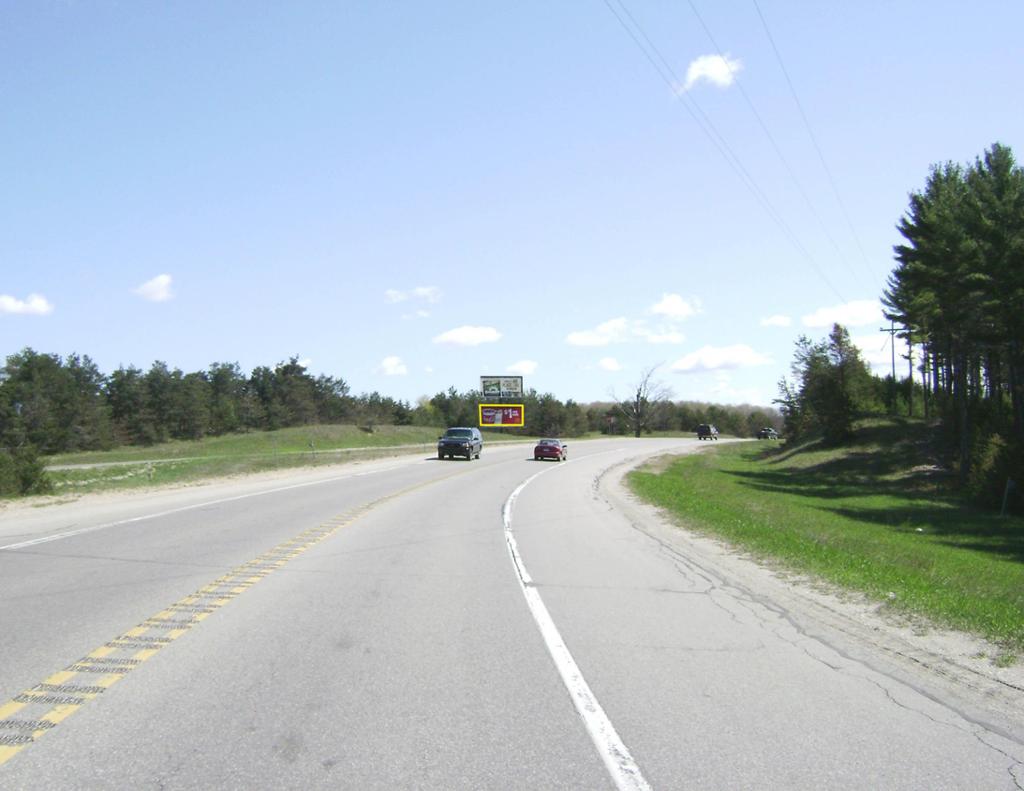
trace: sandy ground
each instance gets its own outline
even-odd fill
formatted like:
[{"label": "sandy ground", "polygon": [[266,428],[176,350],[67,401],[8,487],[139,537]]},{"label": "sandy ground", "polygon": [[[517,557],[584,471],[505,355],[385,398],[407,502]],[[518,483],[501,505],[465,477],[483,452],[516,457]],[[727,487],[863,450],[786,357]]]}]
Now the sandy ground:
[{"label": "sandy ground", "polygon": [[600,484],[611,506],[627,513],[636,528],[670,546],[726,582],[749,591],[751,595],[781,609],[798,630],[811,639],[819,639],[848,656],[926,692],[930,696],[956,708],[969,719],[992,724],[1024,740],[1024,659],[1018,657],[1010,666],[1000,667],[996,662],[1006,651],[976,635],[941,628],[921,618],[909,618],[885,604],[782,569],[757,559],[721,541],[690,530],[667,513],[638,499],[627,487],[623,479],[626,468],[611,470]]}]

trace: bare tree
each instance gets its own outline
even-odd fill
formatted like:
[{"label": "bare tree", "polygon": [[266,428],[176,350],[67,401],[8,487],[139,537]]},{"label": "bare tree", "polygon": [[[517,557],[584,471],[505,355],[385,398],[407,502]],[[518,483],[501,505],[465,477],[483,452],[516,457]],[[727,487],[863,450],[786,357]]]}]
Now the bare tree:
[{"label": "bare tree", "polygon": [[630,386],[630,396],[624,400],[620,399],[612,391],[612,396],[615,400],[619,411],[633,430],[634,436],[639,438],[643,429],[647,427],[649,421],[657,406],[670,400],[672,395],[670,388],[654,378],[654,374],[660,366],[659,364],[642,371],[635,383]]}]

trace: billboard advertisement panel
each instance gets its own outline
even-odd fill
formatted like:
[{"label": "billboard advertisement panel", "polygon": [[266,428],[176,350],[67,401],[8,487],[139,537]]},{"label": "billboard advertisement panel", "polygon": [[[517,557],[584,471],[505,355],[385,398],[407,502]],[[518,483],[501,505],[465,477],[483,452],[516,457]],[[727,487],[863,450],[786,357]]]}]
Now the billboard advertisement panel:
[{"label": "billboard advertisement panel", "polygon": [[521,398],[523,393],[523,376],[481,376],[480,380],[481,384],[480,388],[484,398]]},{"label": "billboard advertisement panel", "polygon": [[480,404],[478,408],[479,414],[479,424],[482,428],[486,426],[519,427],[524,426],[524,404]]}]

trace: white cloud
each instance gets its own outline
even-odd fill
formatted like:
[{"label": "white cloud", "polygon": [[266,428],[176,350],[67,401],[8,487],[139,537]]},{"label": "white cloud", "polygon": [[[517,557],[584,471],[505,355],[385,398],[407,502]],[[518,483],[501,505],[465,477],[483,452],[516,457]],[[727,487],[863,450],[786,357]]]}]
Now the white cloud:
[{"label": "white cloud", "polygon": [[413,289],[413,296],[417,298],[425,300],[430,303],[436,303],[440,301],[442,294],[441,290],[437,287],[433,286],[428,286],[426,287],[417,287]]},{"label": "white cloud", "polygon": [[642,326],[634,327],[635,334],[646,339],[649,343],[656,344],[680,344],[686,341],[683,334],[673,330],[668,330],[661,332],[656,332],[648,329]]},{"label": "white cloud", "polygon": [[158,302],[169,301],[174,295],[171,289],[172,281],[172,277],[167,274],[161,274],[144,283],[135,289],[135,293],[149,301]]},{"label": "white cloud", "polygon": [[616,372],[622,370],[621,364],[613,357],[606,357],[599,359],[598,366],[605,371]]},{"label": "white cloud", "polygon": [[400,317],[404,320],[414,320],[427,318],[431,315],[429,311],[421,309],[418,309],[412,313],[404,314]]},{"label": "white cloud", "polygon": [[395,289],[388,289],[384,292],[386,301],[390,303],[398,303],[410,300],[418,300],[425,301],[429,303],[436,303],[440,301],[442,296],[441,290],[435,286],[420,286],[407,291],[403,291]]},{"label": "white cloud", "polygon": [[298,364],[304,368],[309,368],[313,361],[309,358],[305,358],[298,361]]},{"label": "white cloud", "polygon": [[529,360],[522,360],[508,366],[507,365],[506,371],[510,373],[525,375],[532,375],[536,370],[539,364],[535,361]]},{"label": "white cloud", "polygon": [[625,341],[629,336],[629,324],[626,318],[619,317],[600,324],[595,329],[572,332],[566,337],[566,341],[569,345],[578,346],[604,346],[610,343]]},{"label": "white cloud", "polygon": [[681,91],[688,91],[700,82],[707,82],[721,88],[727,88],[735,82],[735,75],[743,68],[741,60],[731,58],[727,55],[702,55],[691,62],[687,68],[686,81]]},{"label": "white cloud", "polygon": [[[889,335],[880,333],[872,335],[868,334],[855,336],[851,336],[851,341],[858,349],[863,360],[876,372],[891,373],[892,361],[892,350],[889,344]],[[906,354],[906,342],[896,338],[896,356],[897,376],[906,376],[907,363],[901,356]]]},{"label": "white cloud", "polygon": [[659,315],[663,315],[671,319],[682,320],[695,315],[701,312],[701,304],[699,299],[687,300],[677,294],[666,294],[662,294],[662,299],[650,308],[648,312]]},{"label": "white cloud", "polygon": [[685,355],[670,366],[670,370],[678,372],[696,372],[723,369],[729,369],[754,366],[767,364],[771,362],[769,358],[755,351],[747,345],[738,344],[733,346],[719,347],[705,346],[695,352]]},{"label": "white cloud", "polygon": [[713,382],[705,393],[701,396],[699,400],[707,400],[714,403],[733,404],[752,404],[767,405],[771,403],[772,397],[755,388],[737,388],[733,383],[731,375],[725,371],[719,370],[710,375],[714,377]]},{"label": "white cloud", "polygon": [[408,374],[407,367],[400,357],[396,356],[387,356],[381,362],[375,372],[382,373],[387,376],[399,376]]},{"label": "white cloud", "polygon": [[804,326],[812,328],[831,328],[833,324],[838,323],[848,327],[862,326],[883,320],[881,305],[877,300],[858,300],[839,305],[821,308],[810,314],[803,316],[801,320]]},{"label": "white cloud", "polygon": [[766,327],[789,327],[792,323],[791,317],[784,315],[774,315],[769,317],[765,318],[760,321],[760,325]]},{"label": "white cloud", "polygon": [[641,339],[653,344],[680,343],[685,342],[685,336],[677,331],[671,325],[654,329],[650,328],[644,320],[630,321],[622,316],[600,324],[595,329],[571,332],[566,337],[566,341],[569,345],[595,347]]},{"label": "white cloud", "polygon": [[475,346],[483,343],[496,342],[503,336],[493,327],[465,325],[448,331],[438,335],[433,338],[434,343],[464,346]]},{"label": "white cloud", "polygon": [[32,293],[24,300],[0,293],[0,314],[29,315],[46,315],[52,312],[54,308],[43,295]]}]

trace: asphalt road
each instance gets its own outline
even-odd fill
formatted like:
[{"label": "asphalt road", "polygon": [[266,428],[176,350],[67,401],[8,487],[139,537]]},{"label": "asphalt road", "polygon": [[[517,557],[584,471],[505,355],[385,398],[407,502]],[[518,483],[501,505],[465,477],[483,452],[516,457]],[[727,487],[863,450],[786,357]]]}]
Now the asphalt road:
[{"label": "asphalt road", "polygon": [[570,789],[807,788],[1010,789],[1024,786],[1024,726],[903,663],[865,641],[707,557],[623,493],[616,480],[632,463],[649,454],[700,449],[696,440],[610,440],[570,444],[569,463],[535,463],[523,447],[486,448],[480,461],[440,461],[419,455],[124,498],[105,498],[0,515],[0,789],[115,789]]}]

